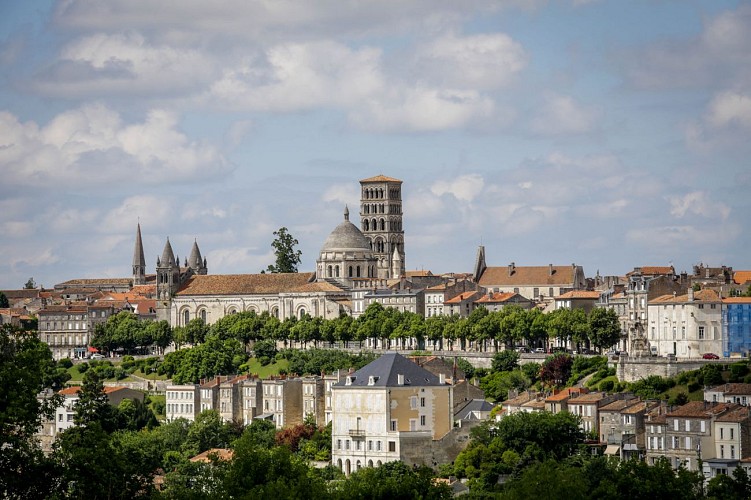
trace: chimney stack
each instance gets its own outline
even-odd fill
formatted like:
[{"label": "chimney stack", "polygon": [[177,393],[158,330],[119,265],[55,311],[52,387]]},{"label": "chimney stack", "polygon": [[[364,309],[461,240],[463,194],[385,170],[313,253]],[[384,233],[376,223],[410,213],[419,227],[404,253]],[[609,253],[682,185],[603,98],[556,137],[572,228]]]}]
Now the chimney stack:
[{"label": "chimney stack", "polygon": [[548,268],[549,274],[549,276],[552,276],[553,274],[553,267],[552,263],[550,264],[549,265],[549,270]]},{"label": "chimney stack", "polygon": [[513,261],[508,267],[508,272],[509,276],[512,276],[515,270],[515,264]]}]

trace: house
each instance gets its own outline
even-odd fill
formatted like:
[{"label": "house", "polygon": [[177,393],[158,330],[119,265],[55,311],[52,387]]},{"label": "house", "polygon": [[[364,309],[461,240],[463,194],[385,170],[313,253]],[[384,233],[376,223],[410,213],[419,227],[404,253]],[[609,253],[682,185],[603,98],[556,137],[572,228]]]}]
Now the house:
[{"label": "house", "polygon": [[573,414],[578,415],[581,419],[581,427],[585,433],[592,433],[599,438],[599,424],[600,420],[599,409],[613,401],[619,396],[611,395],[601,392],[592,392],[585,394],[581,394],[577,397],[570,398],[567,403],[569,412]]},{"label": "house", "polygon": [[479,246],[476,260],[474,274],[474,280],[482,287],[488,291],[517,293],[527,298],[535,301],[550,300],[554,297],[572,290],[581,290],[586,289],[586,280],[582,266],[574,264],[567,266],[555,266],[551,264],[544,266],[518,266],[513,262],[504,267],[487,267],[485,260],[485,251],[484,246]]},{"label": "house", "polygon": [[218,409],[221,419],[226,422],[236,422],[241,423],[244,421],[243,408],[243,386],[242,382],[249,378],[247,375],[229,377],[220,383],[219,388],[219,396]]},{"label": "house", "polygon": [[446,282],[433,285],[425,288],[425,314],[426,318],[435,316],[448,315],[444,303],[462,293],[480,290],[477,284],[468,279],[444,278]]},{"label": "house", "polygon": [[656,353],[662,356],[670,354],[680,358],[701,358],[704,353],[723,353],[722,322],[722,300],[714,290],[706,289],[695,292],[690,288],[686,295],[664,295],[648,302],[648,325],[647,339],[650,346]]},{"label": "house", "polygon": [[86,357],[87,351],[91,336],[88,320],[88,306],[86,303],[49,306],[38,311],[38,332],[40,340],[48,345],[52,353],[53,359],[58,360],[65,358],[73,359]]},{"label": "house", "polygon": [[453,423],[453,396],[452,387],[442,375],[436,376],[397,353],[389,352],[359,370],[346,376],[343,381],[332,384],[332,463],[347,475],[363,467],[377,466],[387,462],[400,460],[410,465],[432,465],[433,442],[442,438],[452,431]]},{"label": "house", "polygon": [[323,374],[324,386],[324,425],[328,425],[333,419],[332,396],[332,386],[337,383],[343,380],[344,374],[340,369],[331,374]]},{"label": "house", "polygon": [[310,376],[302,378],[302,402],[303,420],[312,415],[314,417],[317,426],[324,426],[328,423],[325,420],[325,383],[323,378],[319,376]]},{"label": "house", "polygon": [[607,445],[605,452],[606,455],[613,455],[622,458],[622,450],[625,444],[635,433],[626,431],[627,427],[631,427],[633,422],[630,414],[625,414],[623,411],[640,402],[633,395],[627,394],[623,398],[611,402],[599,408],[600,421],[599,426],[600,442]]},{"label": "house", "polygon": [[166,421],[171,422],[179,418],[182,418],[192,422],[195,421],[195,417],[200,413],[201,402],[200,387],[198,384],[186,384],[182,385],[173,385],[167,386],[165,394],[166,398]]},{"label": "house", "polygon": [[302,379],[298,378],[275,378],[273,377],[262,381],[263,394],[262,399],[263,408],[262,415],[270,415],[270,419],[275,423],[277,429],[303,424],[303,414]]},{"label": "house", "polygon": [[502,403],[506,415],[510,415],[526,410],[522,409],[523,405],[533,400],[537,399],[538,395],[536,391],[532,390],[528,390],[517,393],[516,391],[510,390],[508,395],[508,399]]},{"label": "house", "polygon": [[[81,386],[72,386],[61,390],[57,393],[63,396],[63,403],[55,409],[55,422],[54,435],[74,426],[75,406],[79,399],[79,394],[81,390]],[[121,386],[104,386],[104,392],[110,405],[117,407],[124,399],[133,399],[144,400],[144,393]]]},{"label": "house", "polygon": [[656,401],[640,401],[621,410],[622,422],[622,435],[621,458],[627,460],[635,456],[640,459],[644,458],[646,454],[646,418],[647,412],[660,404]]},{"label": "house", "polygon": [[673,410],[664,402],[659,402],[657,405],[647,410],[645,417],[645,432],[646,460],[649,465],[654,465],[659,458],[667,458],[668,449],[667,434],[667,413]]},{"label": "house", "polygon": [[526,309],[530,309],[534,307],[534,303],[530,300],[517,293],[510,292],[502,293],[494,292],[490,291],[479,298],[475,302],[475,307],[481,306],[492,312],[500,311],[509,306],[517,306]]},{"label": "house", "polygon": [[254,419],[261,414],[263,404],[262,399],[263,389],[261,379],[255,377],[249,377],[240,382],[242,394],[242,419],[243,425],[250,425]]},{"label": "house", "polygon": [[745,383],[727,383],[709,388],[705,388],[704,395],[704,400],[710,402],[720,402],[740,404],[744,406],[748,405],[751,400],[751,384]]},{"label": "house", "polygon": [[594,308],[596,303],[599,301],[601,293],[599,291],[577,290],[572,290],[555,297],[554,298],[554,309],[567,309],[571,310],[576,309],[581,309],[588,313]]},{"label": "house", "polygon": [[444,302],[444,310],[447,316],[451,316],[456,315],[462,317],[468,317],[476,307],[476,301],[483,296],[483,292],[477,291],[466,291]]},{"label": "house", "polygon": [[454,421],[460,423],[457,425],[461,425],[466,422],[481,422],[489,419],[491,412],[496,406],[482,399],[474,399],[466,403],[454,413]]},{"label": "house", "polygon": [[559,391],[557,390],[545,399],[545,410],[554,413],[568,410],[568,401],[581,395],[589,393],[589,390],[585,387],[570,387]]},{"label": "house", "polygon": [[674,468],[684,465],[687,469],[694,471],[700,470],[698,459],[708,458],[714,453],[715,445],[715,437],[713,433],[714,424],[716,419],[727,412],[736,408],[740,408],[740,405],[725,403],[712,403],[704,401],[692,401],[666,414],[665,438],[665,457],[670,461]]},{"label": "house", "polygon": [[714,445],[714,458],[703,453],[703,471],[706,478],[710,479],[720,474],[732,474],[733,470],[740,466],[748,473],[751,468],[751,408],[744,406],[732,409],[719,416],[715,419],[713,427]]}]

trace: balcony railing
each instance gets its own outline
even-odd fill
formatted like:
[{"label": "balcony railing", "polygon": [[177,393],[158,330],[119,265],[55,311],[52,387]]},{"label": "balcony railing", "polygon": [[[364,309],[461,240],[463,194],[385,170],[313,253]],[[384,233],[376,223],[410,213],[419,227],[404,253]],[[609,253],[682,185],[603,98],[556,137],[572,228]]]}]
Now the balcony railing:
[{"label": "balcony railing", "polygon": [[358,438],[362,439],[365,438],[365,431],[360,429],[350,429],[349,432],[350,437],[354,438]]}]

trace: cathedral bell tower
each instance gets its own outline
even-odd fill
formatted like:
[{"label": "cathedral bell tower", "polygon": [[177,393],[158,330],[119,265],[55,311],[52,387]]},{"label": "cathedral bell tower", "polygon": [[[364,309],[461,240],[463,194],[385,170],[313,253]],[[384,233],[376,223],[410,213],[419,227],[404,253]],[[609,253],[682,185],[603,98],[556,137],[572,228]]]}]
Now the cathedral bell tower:
[{"label": "cathedral bell tower", "polygon": [[180,282],[180,269],[168,238],[161,257],[157,259],[156,271],[157,277],[157,320],[170,320],[171,298],[178,289]]},{"label": "cathedral bell tower", "polygon": [[133,285],[142,285],[146,283],[146,266],[142,241],[140,223],[140,221],[137,226],[137,230],[134,253],[132,269]]},{"label": "cathedral bell tower", "polygon": [[404,239],[401,189],[402,181],[382,175],[361,180],[361,204],[360,208],[361,230],[369,241],[374,255],[378,261],[378,277],[387,279],[398,278],[405,274],[405,262]]}]

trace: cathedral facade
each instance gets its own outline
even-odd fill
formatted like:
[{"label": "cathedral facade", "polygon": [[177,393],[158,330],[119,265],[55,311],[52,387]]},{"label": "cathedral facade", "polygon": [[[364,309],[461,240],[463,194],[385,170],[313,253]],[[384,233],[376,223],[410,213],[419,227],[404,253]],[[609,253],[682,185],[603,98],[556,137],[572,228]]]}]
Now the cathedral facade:
[{"label": "cathedral facade", "polygon": [[[405,272],[404,234],[402,219],[401,181],[381,175],[361,180],[360,229],[351,222],[348,207],[344,211],[344,220],[335,227],[324,242],[316,262],[316,272],[296,273],[209,275],[206,259],[202,257],[197,242],[194,242],[190,255],[181,266],[168,239],[156,264],[157,319],[167,319],[172,326],[184,326],[192,319],[199,318],[209,325],[227,315],[247,311],[266,312],[281,319],[293,316],[300,318],[304,315],[333,319],[343,313],[350,314],[362,308],[352,303],[359,300],[363,290],[386,287],[390,280],[399,279]],[[137,284],[146,281],[146,269],[139,223],[133,261],[133,283]]]}]

